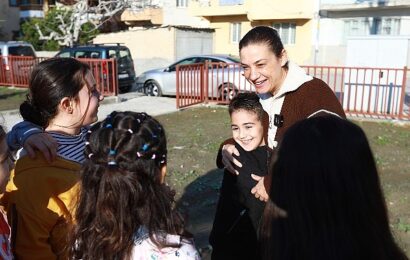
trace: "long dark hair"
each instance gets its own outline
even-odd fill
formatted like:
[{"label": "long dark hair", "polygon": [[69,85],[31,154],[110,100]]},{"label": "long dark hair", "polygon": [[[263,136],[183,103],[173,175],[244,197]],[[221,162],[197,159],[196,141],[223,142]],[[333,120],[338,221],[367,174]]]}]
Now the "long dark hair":
[{"label": "long dark hair", "polygon": [[395,259],[408,259],[395,243],[389,227],[388,216],[375,162],[366,137],[362,129],[349,121],[330,116],[307,119],[295,124],[287,131],[281,144],[272,171],[271,200],[280,208],[286,211],[287,217],[276,217],[274,204],[270,201],[265,209],[261,231],[264,259]]},{"label": "long dark hair", "polygon": [[159,247],[172,246],[154,236],[158,232],[182,235],[183,231],[183,221],[179,214],[172,209],[174,192],[167,186],[161,182],[161,169],[166,163],[167,149],[165,131],[159,122],[145,113],[127,112],[113,112],[103,121],[96,124],[92,127],[88,136],[85,152],[87,158],[81,170],[81,181],[79,198],[75,213],[75,224],[72,229],[70,254],[73,259],[124,259],[130,256],[136,232],[142,226],[148,229],[150,237]]},{"label": "long dark hair", "polygon": [[26,100],[20,105],[20,113],[24,119],[42,127],[47,127],[49,122],[58,112],[57,108],[59,103],[64,97],[77,98],[79,92],[86,83],[85,78],[86,75],[90,70],[89,66],[73,58],[52,58],[41,62],[35,66],[29,80],[29,93]]}]

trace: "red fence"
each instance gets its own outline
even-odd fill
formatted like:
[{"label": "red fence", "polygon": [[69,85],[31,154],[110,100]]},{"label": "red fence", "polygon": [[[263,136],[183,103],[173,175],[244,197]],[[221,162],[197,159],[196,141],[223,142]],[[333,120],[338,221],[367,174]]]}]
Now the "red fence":
[{"label": "red fence", "polygon": [[[347,114],[351,116],[355,116],[375,118],[384,118],[406,120],[410,120],[410,113],[409,109],[410,101],[410,82],[409,71],[406,66],[402,69],[386,68],[330,67],[332,66],[301,66],[306,69],[307,73],[324,81],[332,88]],[[180,108],[199,103],[210,101],[225,104],[229,103],[230,99],[239,92],[248,92],[253,91],[253,87],[249,84],[243,76],[240,64],[207,63],[205,64],[183,65],[177,67],[177,107]]]},{"label": "red fence", "polygon": [[[18,56],[0,56],[0,86],[12,86],[24,88],[28,88],[29,78],[34,66],[47,58],[38,58]],[[96,81],[98,90],[105,96],[118,95],[118,75],[116,60],[114,59],[77,59],[89,65]]]}]

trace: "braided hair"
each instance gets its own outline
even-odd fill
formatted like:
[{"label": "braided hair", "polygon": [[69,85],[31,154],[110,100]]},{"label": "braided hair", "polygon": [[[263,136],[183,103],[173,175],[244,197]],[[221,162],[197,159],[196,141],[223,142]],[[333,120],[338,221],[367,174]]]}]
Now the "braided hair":
[{"label": "braided hair", "polygon": [[127,112],[112,112],[105,120],[94,125],[89,132],[85,149],[86,159],[81,171],[81,186],[75,214],[75,222],[71,233],[70,254],[72,259],[124,259],[129,258],[133,248],[135,232],[141,227],[147,228],[151,240],[161,248],[169,245],[164,241],[156,238],[155,233],[161,232],[182,235],[183,231],[183,221],[181,217],[172,207],[175,193],[161,181],[161,168],[166,165],[167,146],[165,133],[163,128],[159,122],[145,113]]}]

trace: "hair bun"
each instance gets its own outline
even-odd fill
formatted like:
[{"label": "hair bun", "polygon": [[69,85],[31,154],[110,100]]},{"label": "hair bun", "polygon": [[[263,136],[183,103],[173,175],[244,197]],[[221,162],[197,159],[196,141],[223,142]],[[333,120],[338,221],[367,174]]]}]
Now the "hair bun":
[{"label": "hair bun", "polygon": [[39,126],[44,127],[46,126],[47,122],[47,121],[43,119],[42,113],[28,100],[25,100],[20,106],[20,113],[24,120],[28,121]]}]

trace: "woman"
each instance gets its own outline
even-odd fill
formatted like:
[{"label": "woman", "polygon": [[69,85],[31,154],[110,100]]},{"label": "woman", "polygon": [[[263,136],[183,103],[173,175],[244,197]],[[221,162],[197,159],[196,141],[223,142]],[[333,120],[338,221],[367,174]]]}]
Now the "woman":
[{"label": "woman", "polygon": [[[345,117],[344,111],[336,97],[332,91],[326,83],[309,75],[300,67],[294,63],[289,61],[286,51],[283,46],[277,31],[271,27],[263,26],[258,26],[250,30],[241,40],[239,44],[240,57],[245,77],[254,87],[257,94],[259,95],[261,104],[269,116],[269,122],[267,126],[268,143],[270,147],[274,149],[281,140],[283,135],[289,127],[298,121],[320,113],[334,114],[341,117]],[[224,167],[231,172],[237,174],[233,166],[233,163],[240,167],[242,163],[233,158],[232,154],[240,155],[232,143],[224,145],[222,149],[222,162]],[[253,175],[253,178],[258,181],[257,185],[252,189],[252,193],[259,199],[266,201],[268,197],[266,190],[269,190],[270,175],[264,178]]]},{"label": "woman", "polygon": [[[371,259],[375,260],[408,259],[396,244],[389,227],[387,210],[381,188],[376,165],[365,134],[359,127],[352,123],[334,116],[324,116],[311,118],[298,122],[287,131],[276,155],[276,161],[271,169],[272,173],[272,187],[269,201],[265,209],[261,228],[262,246],[264,255],[263,259],[299,259],[304,260],[341,259]],[[281,218],[277,216],[278,207],[282,210]]]},{"label": "woman", "polygon": [[96,84],[89,66],[71,58],[58,58],[44,61],[36,65],[31,75],[27,99],[20,107],[20,112],[24,120],[40,127],[58,142],[57,158],[51,163],[38,153],[35,159],[27,156],[25,150],[19,153],[20,156],[16,163],[15,170],[7,189],[3,202],[7,203],[7,213],[13,230],[12,243],[16,258],[23,259],[48,259],[65,258],[67,224],[71,219],[71,209],[70,205],[74,194],[73,188],[78,181],[78,174],[81,164],[84,160],[85,135],[90,124],[96,122],[99,103],[103,98],[96,89]]}]

